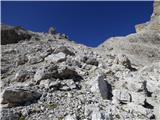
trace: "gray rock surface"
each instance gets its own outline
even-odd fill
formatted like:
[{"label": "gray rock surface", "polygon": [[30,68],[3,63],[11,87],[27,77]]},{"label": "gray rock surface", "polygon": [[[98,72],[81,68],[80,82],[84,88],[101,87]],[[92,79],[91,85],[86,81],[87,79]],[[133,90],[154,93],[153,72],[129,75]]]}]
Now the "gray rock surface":
[{"label": "gray rock surface", "polygon": [[21,87],[17,87],[13,86],[15,87],[9,87],[4,90],[2,94],[2,102],[0,103],[4,104],[8,104],[9,107],[11,107],[19,105],[23,105],[27,102],[30,103],[28,102],[33,102],[35,100],[39,99],[41,95],[41,94],[35,91],[32,91],[28,88]]},{"label": "gray rock surface", "polygon": [[53,54],[52,54],[46,57],[45,60],[46,62],[50,62],[54,63],[61,62],[66,60],[66,55],[64,53],[60,52],[61,53]]},{"label": "gray rock surface", "polygon": [[96,48],[92,48],[70,41],[66,35],[56,32],[54,28],[49,29],[48,33],[32,32],[19,27],[14,27],[6,25],[1,25],[2,29],[1,62],[1,90],[3,91],[1,94],[1,106],[2,110],[0,116],[0,120],[81,120],[159,120],[160,118],[160,47],[159,14],[159,1],[154,3],[154,11],[149,22],[135,26],[137,33],[121,37],[114,37],[107,40],[102,44]]}]

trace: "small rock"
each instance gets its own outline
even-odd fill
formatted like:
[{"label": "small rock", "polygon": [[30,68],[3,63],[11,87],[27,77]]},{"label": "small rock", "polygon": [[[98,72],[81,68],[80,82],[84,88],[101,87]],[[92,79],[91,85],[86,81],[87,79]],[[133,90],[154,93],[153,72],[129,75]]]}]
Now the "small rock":
[{"label": "small rock", "polygon": [[56,54],[52,54],[46,57],[45,60],[47,62],[52,63],[50,62],[54,63],[61,62],[66,60],[66,55],[62,52],[60,52]]},{"label": "small rock", "polygon": [[158,106],[157,104],[154,109],[155,116],[157,120],[159,120],[160,118],[160,113],[159,115],[160,111],[160,102]]},{"label": "small rock", "polygon": [[40,86],[44,86],[45,88],[49,88],[50,84],[51,81],[48,79],[44,80],[41,80],[40,82]]},{"label": "small rock", "polygon": [[0,120],[19,120],[19,115],[17,113],[13,113],[10,109],[2,109],[1,111]]},{"label": "small rock", "polygon": [[32,64],[36,64],[39,63],[43,61],[43,58],[37,55],[27,55],[28,60],[28,64],[29,62],[32,66]]},{"label": "small rock", "polygon": [[112,120],[111,115],[107,113],[104,112],[106,111],[101,111],[97,109],[95,109],[94,111],[93,109],[92,116],[92,120]]},{"label": "small rock", "polygon": [[146,100],[145,95],[139,94],[141,93],[131,92],[132,102],[136,103],[134,104],[144,105],[145,100],[145,98]]},{"label": "small rock", "polygon": [[116,59],[113,61],[117,64],[119,64],[125,66],[125,67],[130,69],[131,67],[132,69],[131,64],[131,63],[127,56],[123,54],[118,54],[120,55],[117,55]]},{"label": "small rock", "polygon": [[15,76],[15,80],[18,82],[23,82],[27,80],[28,79],[30,79],[33,74],[31,71],[23,70],[21,70],[17,72]]},{"label": "small rock", "polygon": [[66,46],[61,46],[57,48],[54,50],[54,52],[55,54],[61,52],[62,52],[67,55],[74,56],[75,55],[74,52],[70,51]]},{"label": "small rock", "polygon": [[141,114],[147,116],[147,114],[150,114],[148,113],[152,111],[150,110],[149,110],[140,105],[136,105],[135,103],[128,103],[127,106],[128,106],[128,110],[133,111],[131,112],[136,112],[137,114]]},{"label": "small rock", "polygon": [[126,103],[131,102],[131,96],[129,92],[126,90],[124,89],[120,90],[116,89],[114,90],[113,91],[113,102],[116,102],[117,100],[121,103]]},{"label": "small rock", "polygon": [[17,67],[18,65],[22,65],[26,63],[28,60],[27,56],[25,55],[21,55],[17,57],[16,62]]},{"label": "small rock", "polygon": [[130,80],[128,77],[126,82],[128,83],[126,85],[129,90],[137,92],[139,91],[143,91],[144,87],[143,82],[139,81],[136,81],[135,78],[131,78]]},{"label": "small rock", "polygon": [[98,66],[98,60],[97,62],[96,58],[89,56],[84,56],[81,61],[87,64]]},{"label": "small rock", "polygon": [[52,88],[59,89],[61,85],[60,81],[52,81],[49,86],[49,88]]},{"label": "small rock", "polygon": [[57,77],[61,79],[71,79],[69,78],[78,80],[82,79],[81,76],[78,75],[78,74],[73,67],[69,67],[64,65],[65,66],[59,66],[58,71],[58,76]]},{"label": "small rock", "polygon": [[21,114],[24,116],[28,116],[30,113],[31,112],[30,109],[24,108],[26,109],[22,109],[21,112]]},{"label": "small rock", "polygon": [[57,66],[53,64],[51,65],[47,66],[49,65],[43,66],[41,68],[37,69],[37,70],[34,76],[34,79],[37,83],[38,82],[43,79],[47,79],[55,76],[58,74],[57,71]]},{"label": "small rock", "polygon": [[59,89],[63,90],[70,90],[78,88],[77,87],[75,83],[72,79],[67,79],[65,80],[64,80],[61,82],[62,88]]},{"label": "small rock", "polygon": [[75,115],[68,115],[63,119],[66,120],[77,120]]}]

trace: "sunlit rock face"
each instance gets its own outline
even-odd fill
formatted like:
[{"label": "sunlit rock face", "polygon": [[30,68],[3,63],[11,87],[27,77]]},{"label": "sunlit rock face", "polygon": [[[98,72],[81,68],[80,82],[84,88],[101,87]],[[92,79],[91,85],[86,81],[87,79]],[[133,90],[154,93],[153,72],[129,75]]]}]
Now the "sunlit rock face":
[{"label": "sunlit rock face", "polygon": [[151,17],[151,20],[148,22],[141,24],[139,24],[135,26],[136,30],[136,32],[139,32],[143,30],[153,30],[160,31],[160,1],[159,0],[155,0],[153,7],[153,13]]},{"label": "sunlit rock face", "polygon": [[153,62],[159,61],[160,57],[160,34],[160,1],[155,1],[153,6],[153,10],[154,10],[150,20],[148,22],[141,24],[139,24],[135,26],[136,31],[137,32],[126,36],[114,37],[108,39],[97,48],[102,49],[108,50],[113,53],[115,54],[124,53],[131,59],[132,63],[136,65],[141,65],[143,66],[147,64],[151,64]]},{"label": "sunlit rock face", "polygon": [[159,16],[160,14],[160,1],[159,0],[155,0],[154,5],[154,9],[153,7],[154,11],[153,15],[155,16]]}]

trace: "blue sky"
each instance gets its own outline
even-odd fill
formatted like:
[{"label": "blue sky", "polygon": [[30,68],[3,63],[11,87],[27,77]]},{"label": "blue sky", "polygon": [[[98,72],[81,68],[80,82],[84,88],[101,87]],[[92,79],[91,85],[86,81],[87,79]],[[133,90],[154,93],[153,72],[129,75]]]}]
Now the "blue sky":
[{"label": "blue sky", "polygon": [[55,26],[58,32],[67,34],[70,39],[83,44],[94,47],[100,44],[105,40],[110,37],[115,36],[121,36],[136,32],[134,27],[136,24],[145,22],[149,20],[153,10],[152,6],[153,2],[149,1],[122,1],[117,2],[115,1],[97,1],[91,2],[83,1],[75,2],[77,1],[66,2],[58,1],[60,2],[50,1],[46,2],[44,1],[38,2],[30,1],[26,2],[22,1],[21,2],[11,1],[1,2],[1,22],[6,24],[13,25],[23,26],[24,28],[29,29],[33,31],[43,32],[47,32],[50,26]]}]

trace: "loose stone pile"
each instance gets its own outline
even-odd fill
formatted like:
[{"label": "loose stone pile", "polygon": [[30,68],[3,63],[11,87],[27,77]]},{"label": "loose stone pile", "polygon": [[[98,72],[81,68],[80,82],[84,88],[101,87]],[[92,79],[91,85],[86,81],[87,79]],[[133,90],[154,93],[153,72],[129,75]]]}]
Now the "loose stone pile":
[{"label": "loose stone pile", "polygon": [[[2,92],[1,95],[2,100],[1,101],[2,110],[0,116],[1,120],[148,120],[153,119],[160,120],[160,32],[156,29],[151,29],[148,27],[142,29],[137,33],[123,37],[110,38],[101,45],[95,48],[90,48],[83,45],[77,44],[69,40],[67,36],[63,34],[57,33],[55,28],[51,27],[47,33],[41,33],[28,31],[20,27],[14,27],[5,25],[1,25],[2,40],[1,45],[2,50],[1,65],[1,80],[3,83],[1,87]],[[159,4],[156,3],[155,13],[152,17],[151,24],[153,24],[154,20],[160,17],[157,11]]]}]

